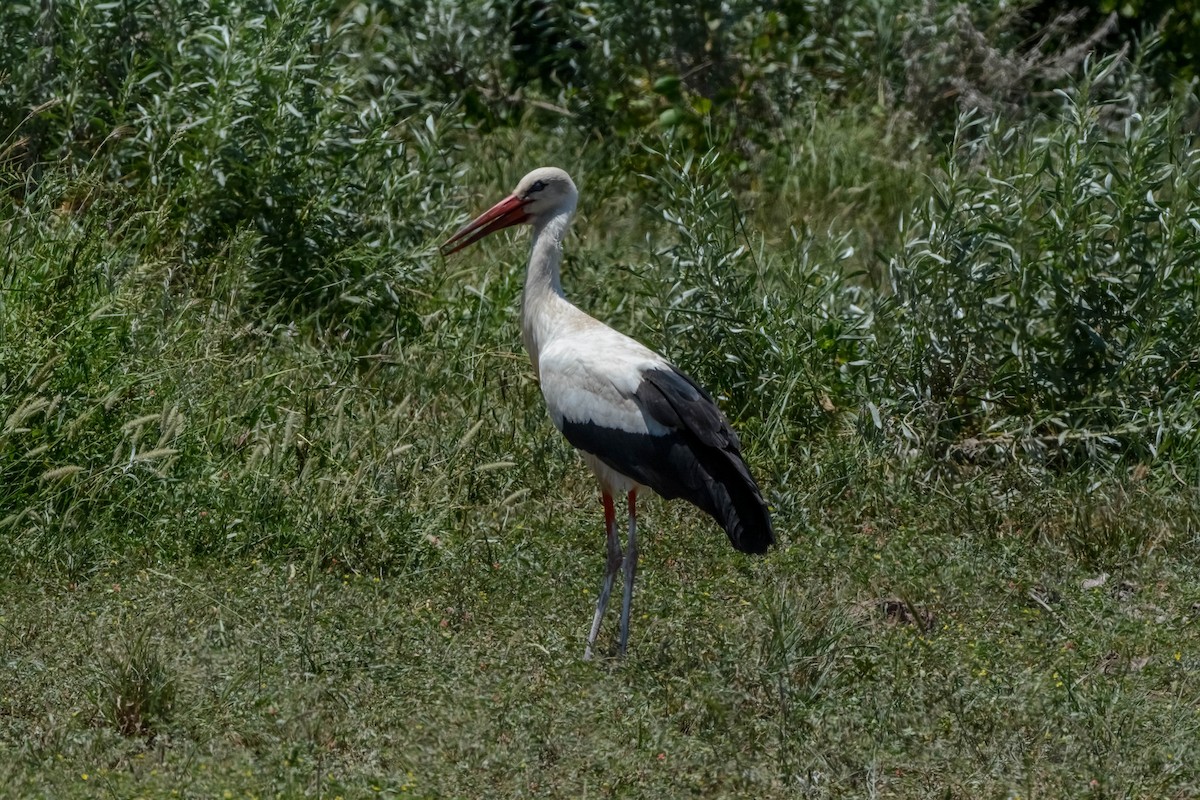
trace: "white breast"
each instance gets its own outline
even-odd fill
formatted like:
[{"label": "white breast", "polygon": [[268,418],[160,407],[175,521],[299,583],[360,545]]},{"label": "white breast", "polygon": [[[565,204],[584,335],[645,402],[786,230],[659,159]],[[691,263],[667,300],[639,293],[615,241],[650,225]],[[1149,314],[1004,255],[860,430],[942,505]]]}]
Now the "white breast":
[{"label": "white breast", "polygon": [[642,373],[649,369],[661,369],[669,366],[664,359],[634,340],[605,326],[596,323],[551,339],[542,348],[539,360],[539,379],[551,418],[560,430],[564,419],[632,433],[660,435],[667,431],[662,425],[644,415],[634,396],[642,380]]}]

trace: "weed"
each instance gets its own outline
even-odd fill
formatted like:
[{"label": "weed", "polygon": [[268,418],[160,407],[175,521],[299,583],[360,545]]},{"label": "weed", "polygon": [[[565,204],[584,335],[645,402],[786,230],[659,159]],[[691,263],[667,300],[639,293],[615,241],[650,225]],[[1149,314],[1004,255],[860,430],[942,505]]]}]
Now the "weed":
[{"label": "weed", "polygon": [[176,686],[170,669],[163,661],[153,641],[145,630],[97,655],[92,699],[104,721],[120,734],[129,737],[144,737],[151,742],[170,721],[175,708]]}]

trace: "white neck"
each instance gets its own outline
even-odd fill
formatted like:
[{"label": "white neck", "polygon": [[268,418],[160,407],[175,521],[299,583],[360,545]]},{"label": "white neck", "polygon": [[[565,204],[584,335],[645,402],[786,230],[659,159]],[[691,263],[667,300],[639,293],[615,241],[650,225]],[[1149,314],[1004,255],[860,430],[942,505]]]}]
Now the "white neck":
[{"label": "white neck", "polygon": [[539,218],[534,222],[532,243],[522,300],[522,339],[536,372],[538,368],[538,358],[542,345],[552,333],[558,320],[567,309],[573,309],[563,294],[560,281],[560,268],[562,257],[562,241],[569,227],[574,209],[573,204],[546,218]]}]

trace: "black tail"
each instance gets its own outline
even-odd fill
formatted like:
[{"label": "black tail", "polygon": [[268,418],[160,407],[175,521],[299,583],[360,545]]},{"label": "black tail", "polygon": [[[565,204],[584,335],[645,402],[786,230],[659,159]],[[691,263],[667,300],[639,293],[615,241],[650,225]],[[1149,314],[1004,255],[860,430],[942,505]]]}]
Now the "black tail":
[{"label": "black tail", "polygon": [[724,528],[733,546],[742,552],[764,554],[775,538],[768,510],[757,485],[741,455],[739,439],[709,394],[683,372],[672,370],[646,370],[636,396],[653,418],[674,429],[670,461],[676,473],[668,482],[667,493],[653,484],[649,485],[664,496],[683,497],[714,517]]},{"label": "black tail", "polygon": [[725,530],[734,548],[747,553],[762,554],[776,541],[769,513],[760,491],[739,453],[723,450],[701,454],[698,460],[701,466],[702,485],[685,497],[717,520]]}]

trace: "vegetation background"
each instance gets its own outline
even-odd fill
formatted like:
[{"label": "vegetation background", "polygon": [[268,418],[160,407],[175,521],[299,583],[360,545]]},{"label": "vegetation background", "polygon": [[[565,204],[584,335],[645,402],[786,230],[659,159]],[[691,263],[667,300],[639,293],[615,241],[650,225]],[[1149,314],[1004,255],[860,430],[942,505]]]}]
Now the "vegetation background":
[{"label": "vegetation background", "polygon": [[[1060,2],[641,0],[374,0],[8,0],[0,9],[0,792],[13,797],[1194,797],[1200,795],[1200,165],[1196,150],[1200,4],[1159,0]],[[549,424],[516,331],[525,236],[502,237],[446,262],[436,243],[542,164],[568,168],[583,192],[563,280],[576,303],[669,355],[719,395],[772,506],[781,545],[763,560],[736,555],[697,510],[650,502],[630,655],[580,660],[603,560],[599,504],[587,472]]]}]

